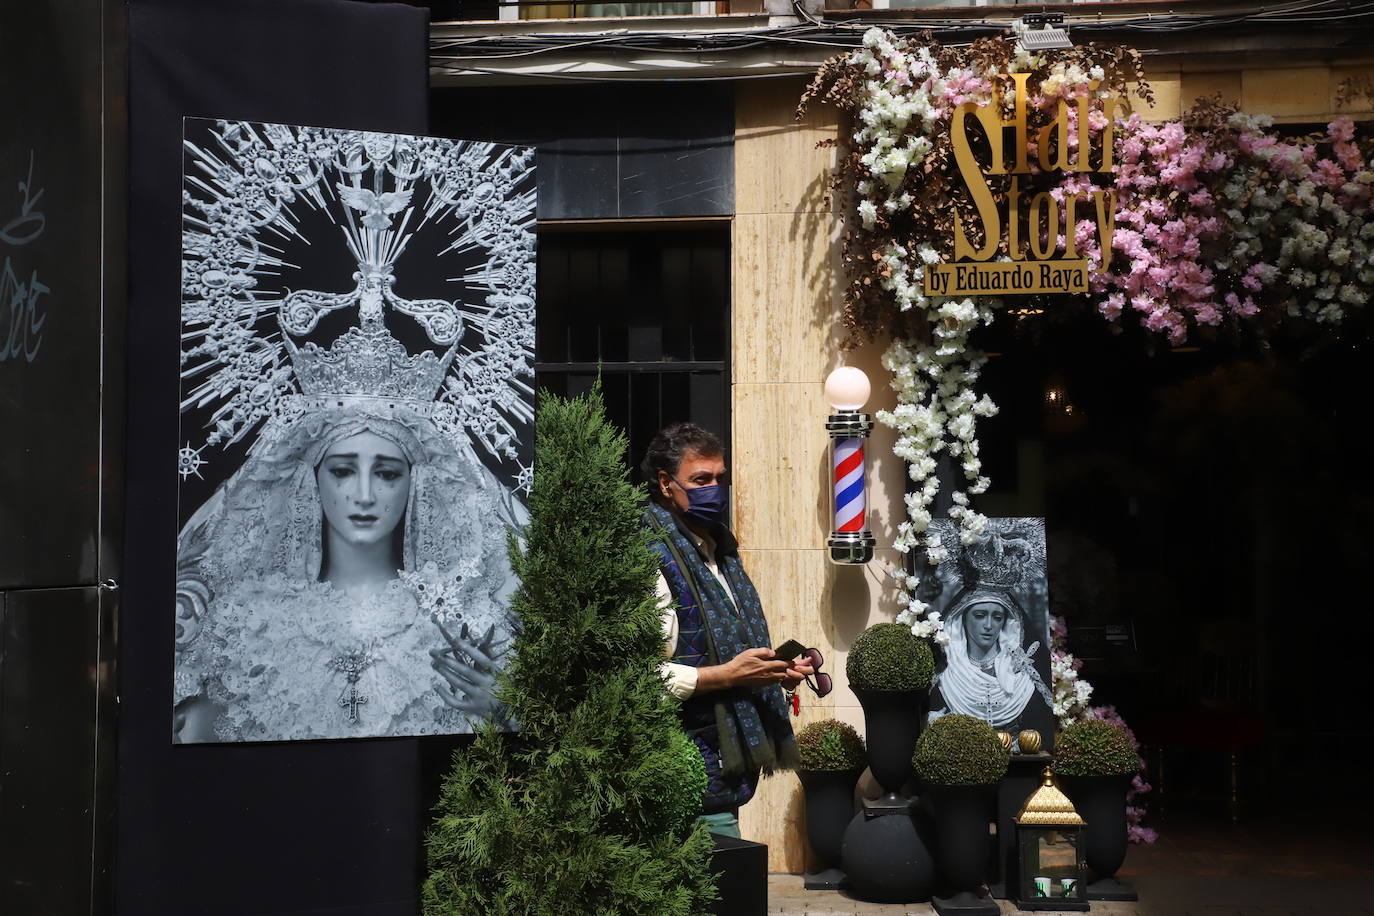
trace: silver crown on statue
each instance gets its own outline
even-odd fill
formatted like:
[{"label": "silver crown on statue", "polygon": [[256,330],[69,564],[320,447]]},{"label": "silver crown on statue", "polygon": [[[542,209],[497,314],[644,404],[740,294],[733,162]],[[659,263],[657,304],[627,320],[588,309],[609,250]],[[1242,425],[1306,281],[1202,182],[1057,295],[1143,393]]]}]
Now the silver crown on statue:
[{"label": "silver crown on statue", "polygon": [[362,402],[386,402],[427,415],[431,412],[453,356],[452,347],[441,357],[429,350],[412,356],[379,320],[352,328],[342,335],[326,350],[311,342],[299,347],[286,340],[305,407],[324,408]]},{"label": "silver crown on statue", "polygon": [[1035,575],[1044,568],[1045,558],[1044,535],[1040,520],[1032,518],[992,518],[984,535],[975,543],[961,548],[960,570],[965,582],[985,587],[1012,589],[1020,588],[1029,576]]}]

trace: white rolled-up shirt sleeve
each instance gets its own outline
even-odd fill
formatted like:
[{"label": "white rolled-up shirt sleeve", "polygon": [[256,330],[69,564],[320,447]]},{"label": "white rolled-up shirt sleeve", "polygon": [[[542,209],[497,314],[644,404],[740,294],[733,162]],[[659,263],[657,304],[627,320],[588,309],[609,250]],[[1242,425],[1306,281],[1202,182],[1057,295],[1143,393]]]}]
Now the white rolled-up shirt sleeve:
[{"label": "white rolled-up shirt sleeve", "polygon": [[663,660],[660,668],[661,674],[670,693],[679,700],[685,700],[694,695],[697,685],[698,669],[692,666],[674,663],[669,660],[675,654],[678,637],[678,622],[676,610],[673,605],[673,595],[664,576],[659,572],[656,584],[656,594],[661,615],[664,635]]}]

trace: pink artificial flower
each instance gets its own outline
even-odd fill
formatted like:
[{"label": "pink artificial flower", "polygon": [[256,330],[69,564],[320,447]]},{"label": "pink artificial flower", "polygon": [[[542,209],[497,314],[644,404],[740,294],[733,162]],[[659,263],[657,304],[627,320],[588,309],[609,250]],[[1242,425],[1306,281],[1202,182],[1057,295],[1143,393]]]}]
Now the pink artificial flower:
[{"label": "pink artificial flower", "polygon": [[1357,146],[1349,142],[1338,142],[1332,147],[1342,167],[1351,172],[1360,171],[1365,167],[1365,162]]},{"label": "pink artificial flower", "polygon": [[1107,318],[1113,321],[1118,320],[1123,309],[1125,297],[1123,293],[1119,292],[1113,292],[1104,299],[1099,305],[1099,311]]},{"label": "pink artificial flower", "polygon": [[1209,326],[1218,326],[1221,322],[1222,314],[1218,307],[1213,303],[1205,303],[1194,311],[1194,318],[1198,323]]},{"label": "pink artificial flower", "polygon": [[1150,828],[1133,824],[1128,826],[1128,840],[1133,843],[1142,844],[1152,844],[1157,840],[1158,836],[1157,832]]},{"label": "pink artificial flower", "polygon": [[1329,135],[1333,141],[1344,142],[1350,142],[1354,137],[1354,123],[1352,118],[1348,116],[1341,116],[1327,125]]}]

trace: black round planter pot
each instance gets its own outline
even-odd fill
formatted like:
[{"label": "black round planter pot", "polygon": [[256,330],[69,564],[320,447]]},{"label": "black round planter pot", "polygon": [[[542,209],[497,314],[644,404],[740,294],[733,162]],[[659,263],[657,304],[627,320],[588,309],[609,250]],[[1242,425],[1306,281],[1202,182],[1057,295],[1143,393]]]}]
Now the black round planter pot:
[{"label": "black round planter pot", "polygon": [[928,900],[935,882],[935,865],[929,849],[930,826],[921,814],[863,811],[855,814],[844,834],[842,848],[842,861],[849,891],[861,899],[881,903],[914,903]]},{"label": "black round planter pot", "polygon": [[842,843],[845,830],[854,814],[854,790],[862,769],[838,771],[797,771],[803,789],[805,801],[807,836],[818,867],[804,876],[805,889],[837,889],[844,883],[845,875],[840,867]]},{"label": "black round planter pot", "polygon": [[1113,877],[1124,861],[1127,845],[1126,794],[1132,782],[1132,776],[1064,776],[1056,774],[1056,779],[1087,824],[1084,836],[1084,858],[1095,879],[1087,885],[1086,894],[1089,900],[1138,900],[1138,895],[1132,886]]},{"label": "black round planter pot", "polygon": [[936,856],[940,879],[937,886],[944,892],[933,899],[934,908],[943,916],[999,916],[1000,908],[991,897],[979,894],[990,856],[989,823],[995,819],[996,784],[976,786],[951,786],[929,785],[924,789],[933,802],[936,831]]},{"label": "black round planter pot", "polygon": [[899,792],[912,775],[912,757],[925,713],[927,690],[883,691],[851,688],[864,708],[869,769],[886,794],[880,801],[895,802],[901,799]]}]

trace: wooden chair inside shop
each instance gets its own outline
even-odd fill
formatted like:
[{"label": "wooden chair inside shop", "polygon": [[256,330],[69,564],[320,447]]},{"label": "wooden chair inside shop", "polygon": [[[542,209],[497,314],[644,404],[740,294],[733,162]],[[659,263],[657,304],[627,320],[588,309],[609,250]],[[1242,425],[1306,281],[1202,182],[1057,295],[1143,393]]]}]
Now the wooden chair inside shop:
[{"label": "wooden chair inside shop", "polygon": [[1194,797],[1214,800],[1222,793],[1206,789],[1207,782],[1215,782],[1215,762],[1224,765],[1224,806],[1232,823],[1238,823],[1242,810],[1242,771],[1266,738],[1267,727],[1261,715],[1262,682],[1252,620],[1213,620],[1200,625],[1191,649],[1184,649],[1167,664],[1161,683],[1164,695],[1163,713],[1143,722],[1137,733],[1146,750],[1149,776],[1154,788],[1156,806],[1161,809],[1185,795],[1176,787],[1183,767],[1191,763],[1201,786]]}]

